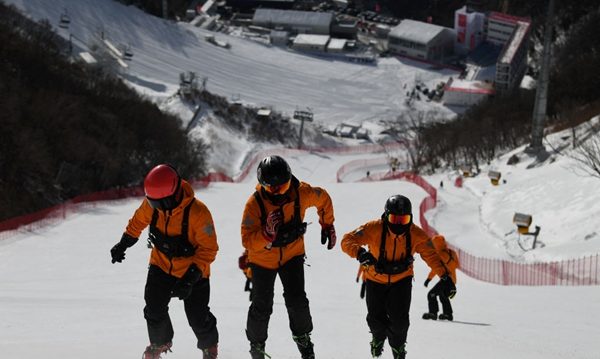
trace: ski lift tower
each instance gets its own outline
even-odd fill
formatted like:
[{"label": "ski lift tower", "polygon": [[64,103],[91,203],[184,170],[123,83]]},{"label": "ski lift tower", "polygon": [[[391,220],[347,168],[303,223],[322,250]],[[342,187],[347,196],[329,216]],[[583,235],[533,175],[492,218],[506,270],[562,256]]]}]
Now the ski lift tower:
[{"label": "ski lift tower", "polygon": [[69,56],[71,56],[73,51],[73,36],[69,30],[70,23],[71,21],[66,8],[64,8],[63,11],[60,16],[59,20],[58,27],[67,31],[69,34],[68,44],[69,48]]},{"label": "ski lift tower", "polygon": [[302,139],[303,135],[304,121],[307,121],[312,122],[313,120],[313,113],[311,109],[307,107],[307,110],[295,110],[294,113],[293,118],[301,121],[300,131],[299,134],[298,149],[302,149]]},{"label": "ski lift tower", "polygon": [[538,82],[534,106],[532,129],[531,142],[526,151],[539,156],[544,154],[545,150],[542,142],[543,138],[544,126],[546,115],[548,95],[549,77],[552,39],[552,33],[554,6],[554,0],[549,0],[544,37],[544,45],[542,59],[540,78]]}]

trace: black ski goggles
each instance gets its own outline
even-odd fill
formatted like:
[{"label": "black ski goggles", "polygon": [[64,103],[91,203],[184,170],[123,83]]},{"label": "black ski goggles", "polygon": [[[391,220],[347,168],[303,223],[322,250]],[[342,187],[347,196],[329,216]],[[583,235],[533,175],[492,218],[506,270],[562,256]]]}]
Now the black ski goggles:
[{"label": "black ski goggles", "polygon": [[178,184],[178,187],[175,192],[175,193],[169,196],[159,199],[154,199],[147,196],[145,197],[152,208],[164,211],[171,210],[177,207],[181,203],[182,197],[181,189]]}]

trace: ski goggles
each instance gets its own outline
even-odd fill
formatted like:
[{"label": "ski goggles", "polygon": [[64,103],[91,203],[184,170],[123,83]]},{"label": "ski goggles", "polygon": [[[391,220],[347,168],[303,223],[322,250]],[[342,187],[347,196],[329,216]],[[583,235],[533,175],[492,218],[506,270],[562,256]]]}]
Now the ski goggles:
[{"label": "ski goggles", "polygon": [[152,208],[164,211],[171,210],[175,208],[180,204],[181,200],[181,191],[179,188],[175,193],[169,196],[159,199],[154,199],[147,196],[145,197]]},{"label": "ski goggles", "polygon": [[386,215],[387,222],[391,224],[395,224],[406,225],[410,223],[412,219],[412,215],[410,214],[394,214],[390,213]]},{"label": "ski goggles", "polygon": [[272,185],[262,184],[263,187],[268,193],[273,194],[282,194],[288,191],[289,187],[290,189],[291,180],[289,180],[281,184],[276,185]]}]

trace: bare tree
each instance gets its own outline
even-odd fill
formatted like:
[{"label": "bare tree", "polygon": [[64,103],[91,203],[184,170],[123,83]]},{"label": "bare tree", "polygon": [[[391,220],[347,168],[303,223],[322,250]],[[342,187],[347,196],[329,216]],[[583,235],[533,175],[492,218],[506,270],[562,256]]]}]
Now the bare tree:
[{"label": "bare tree", "polygon": [[600,122],[596,122],[596,124],[590,126],[587,138],[583,138],[578,147],[576,147],[570,157],[576,161],[576,168],[589,176],[595,177],[600,179]]}]

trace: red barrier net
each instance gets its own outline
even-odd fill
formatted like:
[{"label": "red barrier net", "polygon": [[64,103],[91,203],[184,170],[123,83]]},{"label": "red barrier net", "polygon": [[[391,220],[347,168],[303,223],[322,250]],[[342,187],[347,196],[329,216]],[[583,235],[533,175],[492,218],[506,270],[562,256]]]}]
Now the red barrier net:
[{"label": "red barrier net", "polygon": [[[540,286],[545,285],[600,285],[600,254],[579,258],[547,263],[520,263],[505,260],[477,257],[449,243],[452,248],[458,253],[461,265],[460,270],[470,277],[487,282],[502,285]],[[421,227],[431,236],[437,234],[437,230],[430,225],[425,216],[427,211],[436,207],[437,203],[437,190],[423,178],[418,175],[408,172],[387,172],[371,175],[369,180],[405,180],[416,184],[425,190],[429,195],[419,204],[419,216]],[[375,159],[371,160],[358,160],[349,162],[341,167],[337,174],[338,182],[351,171],[358,170],[361,166],[366,167],[380,164],[380,160]]]},{"label": "red barrier net", "polygon": [[[600,255],[547,263],[521,263],[495,259],[477,257],[453,245],[449,244],[459,254],[461,265],[460,270],[470,277],[495,284],[532,286],[545,285],[600,285]],[[35,230],[64,219],[68,213],[85,208],[95,207],[100,202],[143,196],[143,188],[139,186],[112,190],[78,196],[64,203],[33,213],[13,218],[0,222],[0,240],[11,237],[17,229]],[[438,233],[428,222],[425,216],[427,211],[436,207],[437,201],[437,190],[420,176],[409,172],[390,172],[370,175],[369,180],[404,180],[417,184],[429,194],[419,205],[419,215],[421,226],[430,236]],[[213,182],[242,182],[250,172],[256,168],[259,160],[268,155],[275,154],[287,156],[306,152],[293,149],[275,149],[258,152],[247,161],[239,175],[233,178],[221,173],[212,173],[200,179],[191,181],[195,187],[204,187]],[[369,145],[339,148],[311,148],[310,151],[343,154],[375,153],[403,146],[399,144],[383,145]],[[338,182],[347,174],[358,169],[384,163],[381,159],[354,160],[340,167],[337,174]]]}]

